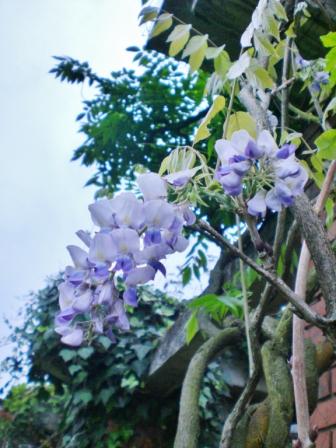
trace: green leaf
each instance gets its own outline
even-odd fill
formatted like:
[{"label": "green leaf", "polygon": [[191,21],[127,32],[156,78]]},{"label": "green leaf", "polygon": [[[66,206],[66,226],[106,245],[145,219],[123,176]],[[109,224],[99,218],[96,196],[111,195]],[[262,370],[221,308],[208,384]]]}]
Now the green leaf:
[{"label": "green leaf", "polygon": [[182,278],[182,282],[183,286],[187,285],[190,282],[191,278],[191,274],[192,274],[191,270],[189,266],[187,266],[184,270],[183,268]]},{"label": "green leaf", "polygon": [[174,56],[178,54],[184,47],[188,41],[190,36],[190,33],[191,25],[177,25],[167,38],[167,42],[171,42],[169,49],[169,54],[170,56]]},{"label": "green leaf", "polygon": [[139,24],[141,25],[149,21],[153,20],[157,17],[158,11],[159,11],[157,7],[147,6],[140,11],[140,12],[138,17],[140,18],[141,16],[140,22]]},{"label": "green leaf", "polygon": [[133,344],[133,349],[135,352],[139,360],[141,360],[145,358],[150,351],[151,351],[152,347],[151,345],[135,344],[134,346]]},{"label": "green leaf", "polygon": [[248,53],[249,52],[244,52],[239,58],[236,62],[233,63],[229,70],[227,74],[228,79],[232,80],[242,75],[250,65],[251,59]]},{"label": "green leaf", "polygon": [[82,366],[80,365],[74,365],[74,364],[69,366],[69,372],[73,377],[73,375],[81,370],[82,370]]},{"label": "green leaf", "polygon": [[192,73],[198,70],[201,66],[205,57],[205,55],[207,47],[207,40],[198,51],[192,53],[189,58],[188,62],[190,66],[190,73]]},{"label": "green leaf", "polygon": [[114,388],[112,387],[108,388],[106,388],[101,390],[98,395],[98,400],[99,400],[105,405],[106,405],[109,399],[110,399],[114,392]]},{"label": "green leaf", "polygon": [[320,37],[320,38],[322,42],[325,47],[336,47],[336,32],[329,32],[328,34],[321,36]]},{"label": "green leaf", "polygon": [[325,109],[323,116],[322,124],[325,129],[326,126],[326,120],[327,122],[329,112],[331,112],[335,113],[336,111],[336,97],[334,97],[328,104],[326,108]]},{"label": "green leaf", "polygon": [[91,347],[83,347],[78,350],[78,354],[81,358],[85,360],[89,358],[94,352],[94,349]]},{"label": "green leaf", "polygon": [[201,123],[198,129],[194,138],[194,144],[210,136],[210,132],[209,131],[208,126],[213,118],[224,108],[225,104],[225,99],[223,96],[219,95],[214,100],[209,110],[204,118]]},{"label": "green leaf", "polygon": [[92,393],[88,390],[81,390],[74,393],[74,404],[84,403],[85,405],[89,403],[92,399],[93,397]]},{"label": "green leaf", "polygon": [[315,143],[319,150],[318,155],[321,159],[335,160],[336,158],[336,129],[331,129],[322,133],[315,141]]},{"label": "green leaf", "polygon": [[272,12],[280,19],[287,21],[288,19],[285,8],[283,6],[278,0],[271,0],[269,4],[269,8],[270,7]]},{"label": "green leaf", "polygon": [[170,28],[173,22],[172,15],[173,14],[164,13],[159,16],[150,34],[150,38],[157,36]]},{"label": "green leaf", "polygon": [[230,116],[228,125],[226,139],[230,139],[233,133],[234,132],[239,130],[244,129],[252,136],[250,137],[256,138],[256,123],[253,117],[247,112],[240,111],[235,113]]},{"label": "green leaf", "polygon": [[219,47],[208,47],[205,55],[206,59],[214,59],[218,57],[223,50],[225,46],[226,45],[223,45]]},{"label": "green leaf", "polygon": [[75,350],[63,349],[62,349],[59,354],[63,359],[66,362],[74,358],[77,354]]},{"label": "green leaf", "polygon": [[334,221],[334,214],[335,204],[333,200],[329,197],[326,202],[325,207],[327,216],[326,217],[326,225],[328,229],[333,223]]},{"label": "green leaf", "polygon": [[259,82],[260,86],[264,89],[270,89],[274,87],[274,82],[267,70],[262,67],[258,66],[253,71],[254,74]]},{"label": "green leaf", "polygon": [[194,311],[186,323],[186,341],[188,345],[192,340],[198,331],[199,330],[199,326],[197,316],[197,311]]},{"label": "green leaf", "polygon": [[204,44],[208,45],[207,44],[208,35],[206,34],[207,35],[197,36],[193,36],[188,43],[182,55],[182,59],[193,54],[193,53],[197,52],[201,49],[204,48]]},{"label": "green leaf", "polygon": [[228,72],[231,65],[230,59],[228,53],[224,50],[215,58],[214,62],[214,66],[216,74],[219,75],[223,80],[226,77]]},{"label": "green leaf", "polygon": [[273,55],[275,53],[275,49],[269,40],[269,38],[263,33],[256,31],[255,30],[254,37],[257,50],[262,52],[269,56]]},{"label": "green leaf", "polygon": [[107,337],[103,335],[99,336],[98,340],[101,345],[106,349],[104,350],[108,350],[109,348],[112,344],[111,340]]}]

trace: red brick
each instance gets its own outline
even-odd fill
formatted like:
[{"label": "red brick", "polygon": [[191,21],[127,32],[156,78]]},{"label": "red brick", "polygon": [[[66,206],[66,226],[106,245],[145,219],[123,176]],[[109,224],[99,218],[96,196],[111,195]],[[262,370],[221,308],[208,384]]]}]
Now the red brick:
[{"label": "red brick", "polygon": [[327,431],[328,432],[320,432],[316,441],[316,448],[332,448],[331,441],[331,432]]},{"label": "red brick", "polygon": [[317,344],[324,341],[325,339],[321,330],[316,327],[311,327],[305,331],[305,337],[309,338],[316,344]]},{"label": "red brick", "polygon": [[319,399],[324,398],[327,396],[331,393],[330,388],[330,384],[331,380],[330,376],[331,376],[329,371],[326,371],[319,379]]},{"label": "red brick", "polygon": [[[336,368],[334,368],[330,371],[331,373],[331,389],[332,393],[336,393]],[[335,411],[336,413],[336,408]],[[334,447],[336,448],[336,446]]]},{"label": "red brick", "polygon": [[326,310],[325,303],[324,299],[321,299],[311,305],[311,308],[316,312],[321,315],[325,315],[326,314]]},{"label": "red brick", "polygon": [[335,429],[332,433],[332,445],[331,443],[332,448],[336,448],[336,432]]},{"label": "red brick", "polygon": [[311,418],[311,424],[312,426],[316,425],[319,429],[322,429],[336,424],[336,396],[330,399],[319,403],[313,414]]}]

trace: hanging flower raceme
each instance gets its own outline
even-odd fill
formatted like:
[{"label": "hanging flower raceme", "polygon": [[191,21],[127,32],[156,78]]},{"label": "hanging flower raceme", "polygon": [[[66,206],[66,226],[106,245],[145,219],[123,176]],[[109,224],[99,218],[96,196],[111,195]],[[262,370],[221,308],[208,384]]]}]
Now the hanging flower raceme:
[{"label": "hanging flower raceme", "polygon": [[263,130],[255,141],[245,129],[232,133],[231,140],[222,139],[217,141],[215,147],[221,164],[216,171],[215,177],[221,184],[226,194],[233,196],[238,196],[244,192],[244,185],[251,187],[256,186],[257,192],[247,203],[249,214],[256,216],[265,216],[267,207],[275,212],[293,204],[294,197],[303,193],[304,187],[309,175],[295,158],[295,145],[287,143],[279,148],[269,131]]},{"label": "hanging flower raceme", "polygon": [[92,333],[105,333],[113,340],[113,329],[127,330],[130,328],[125,305],[137,307],[137,286],[153,280],[158,270],[165,275],[165,268],[162,261],[168,254],[185,251],[189,241],[182,234],[183,226],[191,224],[195,221],[195,216],[187,204],[171,204],[167,202],[167,182],[155,173],[146,173],[138,177],[138,183],[144,199],[140,200],[132,193],[121,193],[112,199],[102,199],[89,206],[93,222],[99,229],[93,236],[81,230],[76,234],[87,247],[86,251],[78,246],[67,246],[74,265],[65,269],[64,282],[59,285],[59,300],[60,310],[55,319],[56,332],[60,334],[63,343],[73,346],[79,346],[86,337]]}]

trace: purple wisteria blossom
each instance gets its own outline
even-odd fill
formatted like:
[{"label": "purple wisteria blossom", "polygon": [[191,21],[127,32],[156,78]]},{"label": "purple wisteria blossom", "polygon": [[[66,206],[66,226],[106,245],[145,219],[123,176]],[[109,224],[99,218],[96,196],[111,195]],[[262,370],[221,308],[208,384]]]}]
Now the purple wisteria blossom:
[{"label": "purple wisteria blossom", "polygon": [[[66,247],[74,264],[65,268],[64,282],[59,285],[59,302],[60,310],[55,319],[55,331],[61,335],[61,342],[71,346],[79,346],[89,333],[105,333],[114,341],[114,329],[126,330],[130,329],[126,306],[137,307],[137,286],[153,280],[158,270],[165,276],[166,270],[162,262],[170,253],[185,251],[189,241],[182,235],[184,225],[189,225],[195,222],[195,216],[187,204],[171,204],[167,202],[167,181],[154,173],[146,173],[138,177],[138,183],[144,199],[139,200],[132,192],[121,193],[111,199],[102,199],[89,206],[92,219],[98,230],[92,235],[82,230],[77,232],[77,236],[85,244],[86,250],[74,245]],[[193,171],[186,174],[194,175]]]},{"label": "purple wisteria blossom", "polygon": [[216,142],[215,148],[221,163],[215,174],[215,179],[219,181],[228,195],[237,196],[243,193],[245,180],[253,184],[257,179],[260,190],[247,203],[249,214],[258,217],[265,217],[267,207],[277,212],[283,207],[292,206],[295,196],[302,194],[308,178],[307,173],[295,158],[296,146],[287,142],[279,148],[269,131],[263,130],[259,135],[256,141],[243,129],[232,134],[231,140],[221,139]]},{"label": "purple wisteria blossom", "polygon": [[328,84],[329,80],[329,75],[327,72],[321,71],[319,71],[314,74],[314,76],[313,81],[311,85],[312,90],[317,93],[320,92],[322,84],[323,85],[324,85]]}]

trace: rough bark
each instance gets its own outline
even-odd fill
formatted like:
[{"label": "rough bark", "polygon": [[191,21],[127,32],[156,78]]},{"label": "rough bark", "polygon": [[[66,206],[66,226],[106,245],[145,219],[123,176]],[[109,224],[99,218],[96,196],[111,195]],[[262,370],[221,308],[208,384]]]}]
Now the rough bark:
[{"label": "rough bark", "polygon": [[203,344],[193,357],[189,365],[183,384],[181,393],[177,432],[174,444],[174,448],[197,448],[199,433],[199,398],[201,385],[205,370],[210,360],[221,350],[235,342],[241,339],[242,331],[240,327],[234,327],[222,330],[218,335],[211,338]]}]

